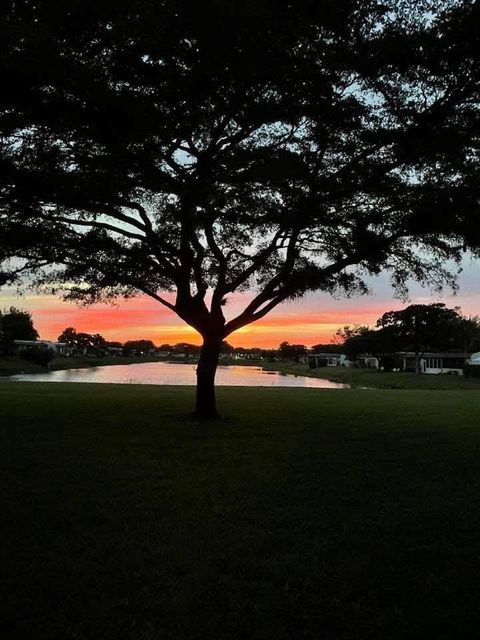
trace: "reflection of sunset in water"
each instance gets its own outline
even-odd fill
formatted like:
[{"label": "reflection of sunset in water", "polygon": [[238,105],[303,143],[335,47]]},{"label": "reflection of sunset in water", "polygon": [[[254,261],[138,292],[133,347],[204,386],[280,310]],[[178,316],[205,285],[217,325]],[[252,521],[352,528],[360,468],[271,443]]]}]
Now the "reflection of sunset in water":
[{"label": "reflection of sunset in water", "polygon": [[[191,386],[196,385],[196,365],[159,362],[149,362],[137,364],[106,366],[78,369],[62,370],[36,374],[21,374],[8,378],[17,381],[99,383],[132,384],[186,385]],[[259,367],[247,366],[219,366],[216,375],[216,386],[257,386],[322,388],[337,389],[348,388],[349,385],[340,384],[323,379],[288,375],[271,371],[265,371]]]}]

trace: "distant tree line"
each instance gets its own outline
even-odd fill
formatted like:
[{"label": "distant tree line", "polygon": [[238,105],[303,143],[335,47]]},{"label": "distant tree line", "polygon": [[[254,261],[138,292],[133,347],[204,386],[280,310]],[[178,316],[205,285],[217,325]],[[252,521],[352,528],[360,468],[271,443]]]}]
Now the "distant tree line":
[{"label": "distant tree line", "polygon": [[[427,304],[413,304],[400,311],[388,311],[378,318],[374,327],[363,325],[347,325],[338,329],[331,343],[317,343],[310,348],[303,344],[291,344],[284,340],[277,349],[234,347],[226,341],[222,342],[220,355],[237,359],[250,358],[286,362],[303,362],[310,353],[335,354],[343,353],[354,362],[362,353],[377,357],[383,370],[391,370],[399,365],[397,354],[402,351],[414,353],[415,367],[419,372],[421,358],[425,352],[456,352],[469,353],[480,351],[480,316],[464,317],[458,307],[448,308],[442,303]],[[93,357],[102,357],[106,355],[133,356],[157,356],[199,358],[201,346],[185,342],[174,344],[164,343],[157,347],[150,339],[129,340],[124,342],[107,340],[99,333],[78,332],[74,327],[67,327],[58,337],[58,341],[67,345],[71,356],[86,355]],[[39,336],[29,312],[12,307],[0,312],[0,357],[15,354],[15,340],[37,341]],[[53,358],[53,352],[40,343],[37,347],[23,350],[22,357],[45,363]]]},{"label": "distant tree line", "polygon": [[122,355],[132,355],[136,356],[149,355],[156,351],[156,345],[150,340],[144,339],[127,341],[124,343],[117,341],[108,341],[101,335],[97,333],[93,334],[82,332],[78,332],[72,327],[67,327],[58,337],[58,342],[65,344],[70,348],[72,354],[76,355],[84,354],[92,356],[103,356],[110,352],[119,353]]}]

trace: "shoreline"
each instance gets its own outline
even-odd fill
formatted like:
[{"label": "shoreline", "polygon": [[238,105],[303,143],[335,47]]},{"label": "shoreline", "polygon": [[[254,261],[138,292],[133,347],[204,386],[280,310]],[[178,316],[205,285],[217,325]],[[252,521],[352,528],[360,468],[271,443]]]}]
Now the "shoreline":
[{"label": "shoreline", "polygon": [[[268,371],[277,371],[281,374],[324,379],[335,383],[348,384],[351,388],[431,390],[480,390],[480,378],[468,378],[445,374],[421,374],[398,372],[385,372],[372,369],[362,369],[339,367],[325,367],[311,370],[307,364],[263,361],[259,360],[237,360],[225,358],[219,362],[219,366],[256,366]],[[69,369],[77,369],[156,362],[191,365],[199,361],[192,358],[179,359],[142,356],[144,357],[107,357],[99,359],[83,357],[78,358],[66,357],[56,359],[49,369],[35,365],[17,357],[0,358],[0,378],[4,379],[12,375],[41,373]]]},{"label": "shoreline", "polygon": [[31,374],[70,369],[79,369],[106,366],[137,364],[148,362],[154,362],[163,361],[158,358],[150,357],[107,357],[99,359],[84,357],[75,358],[73,357],[62,357],[55,359],[50,367],[44,367],[34,364],[15,356],[11,356],[6,358],[0,358],[0,378],[21,374]]}]

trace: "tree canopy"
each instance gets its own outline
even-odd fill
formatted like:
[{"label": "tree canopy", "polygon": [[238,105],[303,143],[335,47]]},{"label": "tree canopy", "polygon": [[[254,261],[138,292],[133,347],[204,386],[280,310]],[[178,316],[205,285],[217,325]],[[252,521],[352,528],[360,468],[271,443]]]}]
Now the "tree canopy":
[{"label": "tree canopy", "polygon": [[380,358],[382,367],[395,366],[395,357],[398,352],[410,351],[414,353],[416,370],[420,373],[420,359],[425,352],[445,352],[460,351],[466,353],[480,349],[480,322],[478,317],[463,317],[459,308],[448,308],[442,302],[432,304],[412,304],[401,310],[385,312],[377,321],[375,329],[365,326],[346,327],[338,330],[336,334],[339,338],[343,337],[342,349],[353,361],[361,354],[369,354]]},{"label": "tree canopy", "polygon": [[39,335],[34,326],[31,314],[26,311],[20,310],[11,306],[8,310],[0,311],[0,355],[8,355],[12,353],[13,345],[15,340],[21,340],[36,341]]},{"label": "tree canopy", "polygon": [[377,320],[377,327],[389,333],[399,349],[409,349],[418,354],[428,350],[441,350],[446,351],[458,345],[458,331],[463,330],[462,320],[458,309],[451,309],[441,302],[427,305],[421,304],[412,304],[402,310],[386,312]]},{"label": "tree canopy", "polygon": [[306,356],[308,350],[306,346],[302,344],[291,344],[287,341],[283,341],[279,346],[277,353],[281,360],[286,361],[291,361],[298,362],[302,356]]},{"label": "tree canopy", "polygon": [[[466,246],[477,253],[480,242],[478,153],[479,149],[479,4],[471,1],[347,0],[301,0],[297,2],[156,0],[152,2],[85,0],[60,4],[52,0],[5,0],[0,9],[0,79],[3,91],[0,107],[0,253],[5,281],[23,273],[64,291],[69,299],[90,302],[143,292],[175,312],[203,336],[204,347],[199,368],[199,387],[206,414],[214,412],[213,380],[221,342],[234,331],[261,318],[283,301],[316,290],[334,293],[366,291],[366,276],[389,270],[395,287],[403,292],[410,276],[431,286],[453,281],[446,260],[458,261]],[[238,316],[227,318],[229,296],[244,289],[255,293]]]},{"label": "tree canopy", "polygon": [[145,339],[139,340],[132,340],[125,342],[123,349],[124,348],[125,353],[133,353],[139,356],[148,354],[156,350],[155,344],[151,340]]},{"label": "tree canopy", "polygon": [[85,332],[78,332],[72,327],[67,327],[57,338],[58,342],[67,344],[68,346],[80,348],[103,348],[108,344],[104,337],[98,333],[94,334],[90,334]]}]

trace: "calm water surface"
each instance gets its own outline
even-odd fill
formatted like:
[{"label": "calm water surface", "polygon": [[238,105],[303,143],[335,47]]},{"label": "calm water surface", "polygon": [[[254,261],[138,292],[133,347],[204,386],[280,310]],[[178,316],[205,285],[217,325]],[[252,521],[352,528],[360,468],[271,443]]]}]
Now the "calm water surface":
[{"label": "calm water surface", "polygon": [[[196,365],[159,362],[149,362],[137,364],[106,366],[80,369],[72,369],[35,374],[21,374],[8,377],[8,380],[27,381],[134,384],[185,385],[196,385]],[[276,372],[265,371],[259,367],[247,366],[219,366],[216,378],[217,385],[230,386],[266,386],[289,387],[304,387],[338,389],[349,388],[349,385],[332,382],[327,380],[300,376],[287,375]]]}]

